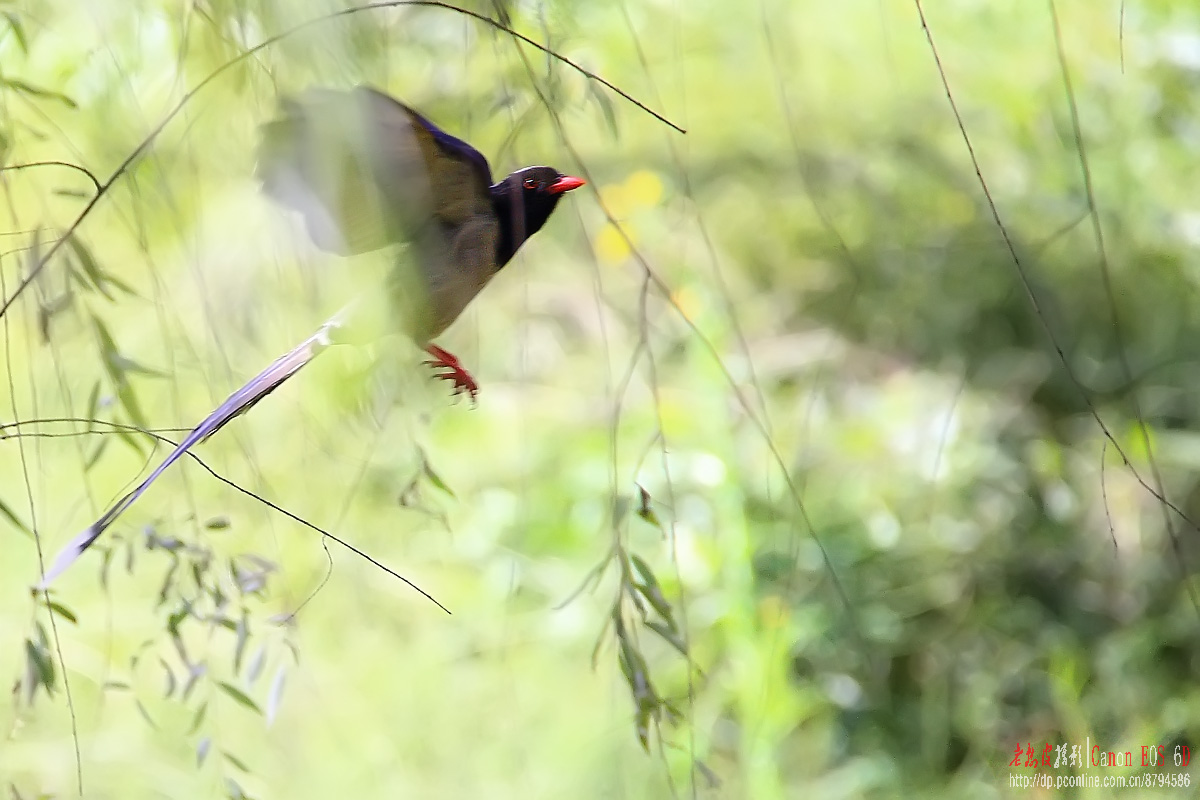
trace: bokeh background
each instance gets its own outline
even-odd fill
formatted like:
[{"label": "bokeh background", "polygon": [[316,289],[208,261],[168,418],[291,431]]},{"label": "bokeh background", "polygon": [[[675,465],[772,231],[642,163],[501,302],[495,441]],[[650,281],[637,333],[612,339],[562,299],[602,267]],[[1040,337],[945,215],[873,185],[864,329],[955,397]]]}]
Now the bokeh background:
[{"label": "bokeh background", "polygon": [[[1194,748],[1200,715],[1196,565],[1198,334],[1200,7],[1166,0],[987,2],[893,0],[702,2],[465,2],[461,7],[540,42],[688,131],[684,135],[564,62],[441,4],[379,8],[322,20],[251,52],[258,43],[346,7],[327,2],[150,2],[22,0],[0,4],[0,132],[4,383],[0,406],[0,671],[14,689],[0,713],[0,789],[16,797],[169,798],[704,798],[1011,797],[1010,775],[1142,775],[1148,770],[1009,767],[1017,747],[1097,743],[1106,751]],[[168,453],[144,428],[173,439],[355,295],[372,294],[389,257],[344,260],[312,250],[295,221],[260,196],[253,174],[257,129],[288,91],[362,83],[387,89],[484,151],[497,173],[540,162],[589,179],[442,339],[483,383],[478,407],[450,400],[396,336],[334,348],[196,452],[227,484],[186,458],[161,479],[45,597],[30,595],[40,565]],[[449,616],[406,584],[277,509],[355,545],[437,598]],[[1045,790],[1033,796],[1110,797],[1113,789]],[[1179,788],[1121,792],[1123,797],[1191,796]]]}]

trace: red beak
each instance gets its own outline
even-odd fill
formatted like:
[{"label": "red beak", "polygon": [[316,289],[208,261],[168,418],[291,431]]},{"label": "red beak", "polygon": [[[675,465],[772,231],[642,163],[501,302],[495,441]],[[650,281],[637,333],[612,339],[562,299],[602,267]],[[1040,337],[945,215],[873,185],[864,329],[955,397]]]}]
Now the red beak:
[{"label": "red beak", "polygon": [[550,194],[559,194],[567,192],[583,186],[586,182],[579,178],[568,176],[561,176],[546,189]]}]

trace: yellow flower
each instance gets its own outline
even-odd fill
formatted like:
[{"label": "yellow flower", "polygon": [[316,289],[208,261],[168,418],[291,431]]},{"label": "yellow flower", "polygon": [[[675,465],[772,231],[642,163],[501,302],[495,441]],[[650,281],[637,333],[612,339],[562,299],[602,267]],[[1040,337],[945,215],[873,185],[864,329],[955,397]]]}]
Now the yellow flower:
[{"label": "yellow flower", "polygon": [[630,249],[625,238],[617,228],[610,224],[605,224],[596,236],[594,244],[596,255],[601,262],[616,263],[624,261],[630,254]]},{"label": "yellow flower", "polygon": [[636,207],[645,207],[657,205],[662,198],[664,191],[663,183],[657,173],[643,169],[634,172],[629,176],[624,185],[626,195],[625,198],[629,205]]},{"label": "yellow flower", "polygon": [[612,217],[618,220],[624,219],[628,214],[631,208],[630,195],[625,186],[620,184],[610,184],[600,188],[600,198],[602,205]]}]

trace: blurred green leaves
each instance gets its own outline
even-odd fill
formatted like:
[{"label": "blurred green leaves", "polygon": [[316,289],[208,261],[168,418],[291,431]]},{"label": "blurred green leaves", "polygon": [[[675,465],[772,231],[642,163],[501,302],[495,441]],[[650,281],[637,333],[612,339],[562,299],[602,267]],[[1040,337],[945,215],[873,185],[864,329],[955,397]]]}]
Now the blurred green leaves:
[{"label": "blurred green leaves", "polygon": [[22,690],[22,695],[26,704],[32,705],[39,689],[43,689],[48,696],[53,697],[57,688],[57,674],[54,662],[54,655],[45,628],[39,622],[35,626],[37,637],[25,639],[25,671],[19,685]]},{"label": "blurred green leaves", "polygon": [[[477,414],[430,404],[415,391],[393,405],[394,428],[331,404],[316,380],[204,446],[242,471],[240,479],[341,524],[396,564],[413,565],[456,600],[454,620],[431,623],[341,561],[305,615],[305,703],[274,727],[297,660],[281,625],[325,575],[324,551],[185,481],[147,508],[148,532],[122,526],[101,563],[105,604],[86,594],[12,612],[18,698],[62,701],[62,677],[42,620],[124,655],[154,629],[126,674],[94,682],[116,695],[97,724],[135,742],[121,758],[169,763],[178,792],[194,763],[230,797],[244,796],[251,763],[296,797],[341,792],[513,797],[545,790],[664,798],[663,773],[750,797],[1003,796],[1002,765],[1017,740],[1194,740],[1198,723],[1196,617],[1177,576],[1195,571],[1189,526],[1182,557],[1171,549],[1157,502],[1103,441],[1089,399],[1143,477],[1153,452],[1170,496],[1192,520],[1200,517],[1195,468],[1196,206],[1193,185],[1196,8],[1149,3],[1128,19],[1126,70],[1119,71],[1112,9],[1060,2],[1106,237],[1116,308],[1110,307],[1089,228],[1045,8],[926,3],[982,166],[1044,314],[1038,317],[988,214],[910,6],[869,1],[688,8],[503,4],[507,21],[686,114],[690,134],[677,147],[593,81],[518,55],[511,41],[432,12],[393,10],[322,30],[249,58],[167,129],[88,226],[65,242],[38,293],[40,346],[12,335],[18,417],[37,407],[119,413],[138,424],[174,422],[247,352],[257,357],[277,328],[300,327],[328,288],[310,276],[355,271],[271,240],[250,186],[254,127],[289,86],[369,81],[426,104],[500,163],[542,161],[592,170],[604,214],[587,194],[450,332],[482,368],[489,388]],[[39,55],[5,71],[4,162],[57,157],[101,166],[126,157],[167,104],[229,58],[314,9],[262,1],[155,9],[110,5],[111,30],[89,29],[76,7],[0,20],[9,55]],[[47,444],[32,456],[38,533],[49,536],[138,467],[104,435],[80,455]],[[11,172],[15,235],[61,228],[78,207],[42,169]],[[21,549],[30,533],[12,441],[4,439],[1,514]],[[647,286],[641,256],[708,342],[703,344]],[[838,598],[811,533],[819,533],[851,608]],[[771,450],[777,450],[806,510],[799,514]],[[765,27],[785,60],[764,59]],[[54,133],[58,125],[80,144],[79,158]],[[130,770],[125,780],[152,782],[153,769]],[[137,604],[122,592],[151,581]],[[78,53],[101,53],[81,73]]]}]

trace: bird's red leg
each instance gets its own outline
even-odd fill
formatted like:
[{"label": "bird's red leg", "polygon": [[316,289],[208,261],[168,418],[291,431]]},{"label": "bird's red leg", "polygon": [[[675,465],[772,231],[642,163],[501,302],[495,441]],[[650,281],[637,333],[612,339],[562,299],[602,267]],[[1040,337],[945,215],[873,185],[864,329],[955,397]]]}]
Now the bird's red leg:
[{"label": "bird's red leg", "polygon": [[454,395],[466,391],[474,402],[479,389],[478,385],[474,379],[461,364],[455,356],[437,345],[430,343],[424,348],[433,358],[424,362],[427,365],[442,371],[435,373],[437,377],[454,382]]}]

